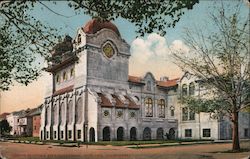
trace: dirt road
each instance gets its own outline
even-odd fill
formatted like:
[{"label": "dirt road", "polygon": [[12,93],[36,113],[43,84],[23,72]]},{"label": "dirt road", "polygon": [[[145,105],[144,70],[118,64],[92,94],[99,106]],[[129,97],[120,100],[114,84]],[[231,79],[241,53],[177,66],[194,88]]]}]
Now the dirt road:
[{"label": "dirt road", "polygon": [[[131,149],[126,147],[120,146],[94,146],[94,145],[86,147],[84,145],[79,148],[75,147],[60,147],[58,146],[44,145],[24,144],[16,143],[0,142],[0,151],[2,155],[8,159],[65,159],[128,159],[240,159],[245,157],[250,156],[250,152],[234,153],[221,153],[221,151],[226,151],[231,149],[231,143],[215,144],[190,145],[186,146],[174,146],[157,148],[137,149]],[[250,148],[250,142],[245,142],[240,145],[246,148]]]}]

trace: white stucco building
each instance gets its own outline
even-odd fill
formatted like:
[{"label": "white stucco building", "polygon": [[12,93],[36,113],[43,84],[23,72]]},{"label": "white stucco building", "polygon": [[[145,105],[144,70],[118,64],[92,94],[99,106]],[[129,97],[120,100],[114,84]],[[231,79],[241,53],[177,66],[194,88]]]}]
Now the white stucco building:
[{"label": "white stucco building", "polygon": [[[232,124],[228,117],[221,117],[220,119],[216,119],[211,117],[212,114],[208,113],[202,112],[198,114],[191,111],[186,106],[179,103],[178,110],[180,115],[178,118],[178,138],[195,139],[232,139]],[[194,77],[190,73],[186,72],[183,76],[178,82],[179,86],[179,94],[186,95],[194,96],[198,98],[206,96],[209,96],[209,92],[206,88],[202,86],[202,82]],[[244,112],[239,112],[239,138],[250,138],[250,113]]]},{"label": "white stucco building", "polygon": [[168,94],[172,95],[176,94],[177,84],[177,79],[171,80],[164,78],[158,80],[150,73],[146,73],[144,77],[136,77],[128,75],[128,66],[130,54],[130,47],[121,36],[116,26],[110,22],[101,22],[95,19],[90,21],[83,27],[78,29],[76,37],[73,39],[68,36],[62,42],[55,46],[52,52],[53,62],[47,69],[52,75],[53,85],[48,87],[45,99],[44,107],[41,116],[41,126],[40,137],[44,140],[76,140],[87,141],[110,140],[139,140],[162,139],[167,132],[170,138],[176,138],[177,123],[177,119],[175,115],[176,104],[173,99],[172,102],[168,103]]},{"label": "white stucco building", "polygon": [[[185,75],[180,79],[169,80],[167,77],[163,77],[159,80],[155,79],[152,73],[148,72],[143,77],[128,76],[128,68],[130,53],[130,47],[121,36],[116,26],[110,22],[103,22],[93,19],[84,26],[78,29],[74,39],[66,35],[65,40],[55,46],[52,52],[52,62],[47,69],[51,74],[52,85],[47,87],[44,105],[41,115],[40,139],[45,140],[78,140],[82,141],[119,140],[142,140],[161,139],[165,138],[172,139],[177,137],[198,139],[202,138],[211,139],[220,139],[222,127],[219,121],[211,120],[208,114],[204,113],[199,114],[191,113],[178,103],[179,93],[183,85],[190,86],[191,80]],[[197,93],[198,86],[193,79],[194,89],[194,93]],[[184,118],[183,111],[188,113]],[[187,93],[191,90],[187,89]]]}]

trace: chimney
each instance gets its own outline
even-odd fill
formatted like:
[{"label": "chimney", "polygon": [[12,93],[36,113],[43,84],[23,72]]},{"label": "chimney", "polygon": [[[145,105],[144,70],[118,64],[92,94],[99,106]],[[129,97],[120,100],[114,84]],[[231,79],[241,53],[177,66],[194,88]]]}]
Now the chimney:
[{"label": "chimney", "polygon": [[169,80],[170,79],[166,76],[162,76],[164,77],[160,77],[160,81],[164,81],[164,82]]}]

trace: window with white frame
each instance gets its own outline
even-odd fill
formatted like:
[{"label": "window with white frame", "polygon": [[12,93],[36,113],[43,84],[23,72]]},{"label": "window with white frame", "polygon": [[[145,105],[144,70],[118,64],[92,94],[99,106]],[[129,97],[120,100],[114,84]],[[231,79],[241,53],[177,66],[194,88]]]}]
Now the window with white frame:
[{"label": "window with white frame", "polygon": [[146,98],[145,101],[145,113],[146,117],[152,117],[153,115],[153,100],[150,98]]},{"label": "window with white frame", "polygon": [[192,96],[195,94],[195,86],[194,82],[191,82],[189,85],[189,95]]},{"label": "window with white frame", "polygon": [[159,116],[160,118],[164,118],[165,116],[165,100],[164,99],[160,99],[158,102],[158,108]]}]

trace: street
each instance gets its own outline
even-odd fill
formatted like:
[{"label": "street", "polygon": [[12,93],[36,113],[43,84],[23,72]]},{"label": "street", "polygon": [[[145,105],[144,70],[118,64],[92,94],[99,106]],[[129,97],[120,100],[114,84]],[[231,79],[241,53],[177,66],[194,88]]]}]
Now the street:
[{"label": "street", "polygon": [[[78,159],[82,158],[87,159],[146,159],[238,159],[245,158],[250,155],[250,151],[238,153],[226,153],[224,152],[231,149],[231,143],[213,144],[187,145],[189,146],[172,146],[157,148],[136,149],[132,149],[124,146],[104,146],[90,145],[87,147],[82,144],[80,148],[76,147],[66,147],[47,145],[24,144],[18,143],[0,142],[0,147],[1,155],[9,159],[40,159],[44,158],[55,159]],[[242,148],[250,148],[250,141],[241,143]]]}]

